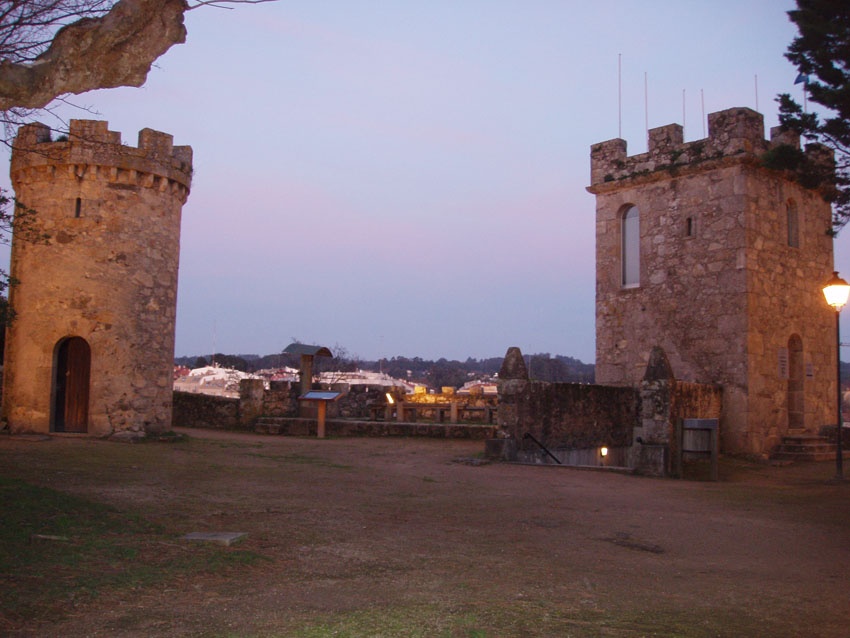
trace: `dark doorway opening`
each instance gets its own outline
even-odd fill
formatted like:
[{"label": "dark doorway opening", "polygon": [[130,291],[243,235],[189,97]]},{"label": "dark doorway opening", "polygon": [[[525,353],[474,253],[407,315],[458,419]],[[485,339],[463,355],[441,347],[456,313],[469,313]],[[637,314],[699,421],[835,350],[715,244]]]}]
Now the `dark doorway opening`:
[{"label": "dark doorway opening", "polygon": [[90,377],[91,353],[88,343],[80,337],[70,337],[59,342],[55,357],[53,399],[53,430],[59,432],[87,432]]},{"label": "dark doorway opening", "polygon": [[802,338],[795,334],[790,337],[788,342],[789,360],[789,374],[787,388],[787,402],[788,430],[800,430],[805,428],[804,409],[804,383],[805,375]]}]

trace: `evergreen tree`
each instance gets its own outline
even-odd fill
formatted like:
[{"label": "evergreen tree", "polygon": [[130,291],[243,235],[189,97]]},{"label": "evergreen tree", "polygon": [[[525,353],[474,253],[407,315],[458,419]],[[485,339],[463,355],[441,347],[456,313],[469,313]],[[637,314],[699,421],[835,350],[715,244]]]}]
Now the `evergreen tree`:
[{"label": "evergreen tree", "polygon": [[825,187],[833,206],[833,233],[837,233],[850,219],[850,3],[845,0],[797,0],[797,9],[788,12],[789,18],[798,27],[799,35],[791,42],[785,55],[799,70],[798,80],[803,82],[810,101],[827,108],[826,114],[822,117],[815,113],[807,112],[788,93],[779,95],[777,99],[780,105],[780,121],[785,128],[798,132],[807,140],[820,143],[835,151],[835,174],[812,162],[800,152],[787,147],[766,157],[768,165],[777,168],[788,168],[796,171],[805,186]]}]

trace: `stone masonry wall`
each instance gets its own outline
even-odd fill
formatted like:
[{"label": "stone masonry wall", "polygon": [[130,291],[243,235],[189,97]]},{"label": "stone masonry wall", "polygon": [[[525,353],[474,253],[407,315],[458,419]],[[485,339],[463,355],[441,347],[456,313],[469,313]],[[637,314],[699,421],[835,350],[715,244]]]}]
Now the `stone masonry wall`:
[{"label": "stone masonry wall", "polygon": [[[775,129],[767,143],[761,115],[744,108],[710,114],[708,139],[683,144],[681,126],[671,125],[650,131],[649,152],[628,157],[624,140],[612,140],[591,147],[592,192],[597,196],[597,228],[596,383],[634,386],[639,382],[653,345],[665,349],[677,379],[725,386],[723,443],[725,450],[765,455],[787,429],[787,380],[780,372],[781,351],[794,333],[802,338],[807,376],[805,382],[805,428],[813,431],[825,422],[834,388],[828,362],[835,354],[829,312],[819,290],[831,273],[830,210],[818,193],[805,190],[785,175],[762,168],[759,155],[776,143],[800,143]],[[621,276],[622,213],[631,204],[640,210],[640,285],[624,288]],[[789,247],[786,208],[789,201],[798,209],[800,247]]]},{"label": "stone masonry wall", "polygon": [[239,412],[239,399],[194,393],[175,391],[173,395],[173,408],[172,425],[180,427],[204,428],[211,429],[233,429],[238,428],[240,423]]},{"label": "stone masonry wall", "polygon": [[[681,382],[671,378],[645,380],[640,383],[641,408],[639,425],[634,432],[635,444],[632,450],[630,465],[643,473],[657,475],[670,473],[672,460],[678,452],[678,443],[674,434],[677,420],[688,418],[713,418],[722,419],[723,405],[723,391],[721,386]],[[724,422],[720,422],[722,435]]]},{"label": "stone masonry wall", "polygon": [[[831,227],[831,207],[816,194],[776,175],[754,177],[749,189],[756,194],[748,211],[747,254],[747,304],[748,312],[747,351],[749,356],[748,395],[749,426],[744,447],[752,453],[763,456],[779,443],[792,427],[788,419],[790,370],[789,341],[795,334],[802,341],[802,360],[797,372],[802,388],[803,429],[814,435],[825,424],[835,423],[837,392],[835,369],[836,356],[834,312],[826,303],[821,290],[833,271],[832,238],[826,233]],[[799,214],[799,247],[788,246],[786,212],[783,203],[793,202]]]},{"label": "stone masonry wall", "polygon": [[638,420],[639,398],[637,391],[631,388],[567,383],[552,383],[512,379],[500,383],[498,424],[516,443],[519,450],[536,449],[535,443],[523,438],[524,434],[529,433],[550,449],[579,449],[601,447],[629,447],[632,443],[632,431]]},{"label": "stone masonry wall", "polygon": [[297,417],[298,411],[297,398],[299,394],[300,387],[298,382],[278,381],[270,381],[269,389],[263,394],[261,411],[264,416],[281,417]]},{"label": "stone masonry wall", "polygon": [[181,210],[190,189],[193,156],[189,146],[172,146],[172,136],[148,129],[139,132],[138,148],[122,145],[119,133],[109,131],[106,122],[71,121],[69,141],[51,141],[49,128],[38,123],[22,127],[15,141],[10,174],[18,203],[33,210],[35,231],[49,234],[47,243],[28,243],[16,234],[13,241],[11,275],[21,282],[11,290],[11,302],[18,316],[7,332],[3,411],[13,431],[49,432],[53,427],[54,358],[61,342],[73,336],[86,340],[91,351],[87,433],[101,437],[121,432],[134,436],[169,428],[171,421],[174,330]]}]

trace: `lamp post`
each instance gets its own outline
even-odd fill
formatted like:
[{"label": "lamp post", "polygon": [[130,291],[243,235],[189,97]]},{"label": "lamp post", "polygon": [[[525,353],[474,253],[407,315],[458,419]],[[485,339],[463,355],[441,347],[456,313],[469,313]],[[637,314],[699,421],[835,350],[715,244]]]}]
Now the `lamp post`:
[{"label": "lamp post", "polygon": [[822,290],[828,304],[835,309],[836,333],[836,363],[837,399],[837,437],[836,468],[837,472],[836,479],[843,480],[842,399],[840,381],[840,336],[839,317],[841,309],[846,303],[850,294],[850,284],[838,276],[838,272],[834,271],[833,276]]}]

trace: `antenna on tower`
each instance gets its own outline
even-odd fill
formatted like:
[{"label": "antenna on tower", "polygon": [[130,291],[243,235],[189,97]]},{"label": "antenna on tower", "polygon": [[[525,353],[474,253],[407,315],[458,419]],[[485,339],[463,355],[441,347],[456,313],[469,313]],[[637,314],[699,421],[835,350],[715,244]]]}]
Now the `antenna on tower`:
[{"label": "antenna on tower", "polygon": [[755,109],[758,113],[759,110],[758,91],[758,76],[756,73],[754,76],[755,104]]},{"label": "antenna on tower", "polygon": [[622,55],[620,52],[618,55],[618,138],[622,139],[622,83],[621,79],[622,75],[621,71],[622,63]]},{"label": "antenna on tower", "polygon": [[648,85],[647,72],[644,73],[645,95],[645,125],[647,145],[647,151],[649,147],[648,122]]}]

